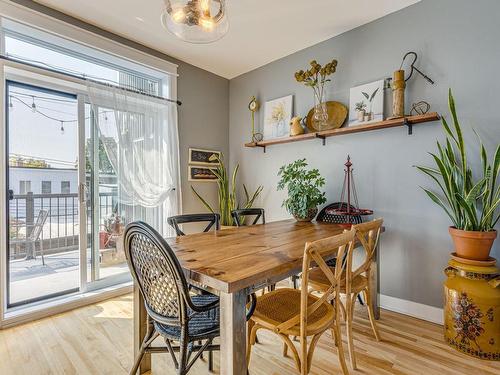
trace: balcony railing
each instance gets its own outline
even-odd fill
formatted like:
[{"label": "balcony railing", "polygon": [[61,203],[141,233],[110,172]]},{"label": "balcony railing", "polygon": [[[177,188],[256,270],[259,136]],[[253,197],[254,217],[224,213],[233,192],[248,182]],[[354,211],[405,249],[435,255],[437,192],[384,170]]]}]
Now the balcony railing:
[{"label": "balcony railing", "polygon": [[[41,240],[45,254],[74,250],[78,248],[79,224],[79,202],[77,193],[61,194],[35,194],[31,193],[23,195],[14,195],[9,202],[9,217],[10,237],[11,241],[9,254],[11,259],[16,259],[26,256],[27,252],[28,241],[22,241],[29,238],[41,210],[48,210],[48,216],[41,231],[39,238],[35,239],[35,248],[38,254]],[[111,215],[116,204],[116,193],[99,193],[99,203],[100,217],[105,218]],[[90,230],[91,207],[89,202],[87,208],[87,225]]]}]

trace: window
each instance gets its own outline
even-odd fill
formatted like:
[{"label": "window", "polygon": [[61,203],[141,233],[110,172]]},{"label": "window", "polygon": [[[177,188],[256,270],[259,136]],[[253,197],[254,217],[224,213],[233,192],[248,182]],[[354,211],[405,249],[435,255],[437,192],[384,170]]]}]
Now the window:
[{"label": "window", "polygon": [[93,79],[130,88],[149,94],[161,96],[165,88],[164,84],[165,74],[149,68],[128,62],[116,57],[42,31],[31,28],[6,19],[3,27],[4,35],[4,50],[9,57],[43,67],[77,75],[83,74]]},{"label": "window", "polygon": [[70,181],[61,181],[61,193],[64,194],[69,194],[70,192]]},{"label": "window", "polygon": [[51,194],[51,181],[42,181],[41,186],[41,193],[44,194]]},{"label": "window", "polygon": [[32,191],[31,188],[31,181],[27,180],[23,180],[19,181],[19,194],[22,195],[26,195],[27,193]]}]

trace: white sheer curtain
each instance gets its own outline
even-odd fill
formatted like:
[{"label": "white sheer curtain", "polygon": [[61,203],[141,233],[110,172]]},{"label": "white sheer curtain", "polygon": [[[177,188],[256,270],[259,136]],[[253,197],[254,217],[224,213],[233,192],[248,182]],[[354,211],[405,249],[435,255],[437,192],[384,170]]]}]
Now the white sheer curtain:
[{"label": "white sheer curtain", "polygon": [[126,221],[143,220],[154,226],[163,234],[169,234],[166,218],[179,212],[180,181],[179,176],[179,156],[177,114],[177,105],[164,100],[130,92],[117,87],[110,87],[88,81],[88,92],[92,108],[91,112],[96,126],[96,134],[99,138],[117,178],[118,186],[118,202],[122,210],[127,210]]}]

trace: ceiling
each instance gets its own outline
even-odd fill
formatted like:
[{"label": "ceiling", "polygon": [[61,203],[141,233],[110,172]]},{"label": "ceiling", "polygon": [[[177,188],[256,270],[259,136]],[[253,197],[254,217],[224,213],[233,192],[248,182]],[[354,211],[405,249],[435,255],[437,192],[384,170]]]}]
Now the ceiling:
[{"label": "ceiling", "polygon": [[413,4],[421,0],[228,0],[230,29],[227,35],[217,42],[206,45],[198,45],[182,42],[161,27],[160,16],[163,6],[163,0],[87,0],[83,1],[65,0],[35,0],[40,3],[132,40],[229,79],[347,31]]}]

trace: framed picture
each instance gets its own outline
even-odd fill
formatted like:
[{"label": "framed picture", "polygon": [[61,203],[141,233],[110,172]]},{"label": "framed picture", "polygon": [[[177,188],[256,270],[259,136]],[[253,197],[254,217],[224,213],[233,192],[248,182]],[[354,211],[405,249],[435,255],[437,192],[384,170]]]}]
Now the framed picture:
[{"label": "framed picture", "polygon": [[264,111],[264,126],[263,131],[264,135],[264,139],[270,139],[287,137],[290,135],[289,126],[292,116],[293,95],[289,95],[284,97],[265,102]]},{"label": "framed picture", "polygon": [[221,151],[206,150],[193,148],[189,148],[189,164],[193,164],[211,166],[218,166],[219,164],[218,160],[221,156]]},{"label": "framed picture", "polygon": [[188,181],[195,181],[199,182],[210,181],[217,181],[217,178],[213,171],[216,168],[211,168],[200,166],[188,166]]},{"label": "framed picture", "polygon": [[360,125],[383,120],[384,98],[384,80],[381,80],[354,87],[350,89],[349,112],[349,126],[354,125]]}]

